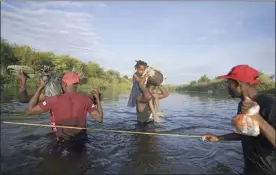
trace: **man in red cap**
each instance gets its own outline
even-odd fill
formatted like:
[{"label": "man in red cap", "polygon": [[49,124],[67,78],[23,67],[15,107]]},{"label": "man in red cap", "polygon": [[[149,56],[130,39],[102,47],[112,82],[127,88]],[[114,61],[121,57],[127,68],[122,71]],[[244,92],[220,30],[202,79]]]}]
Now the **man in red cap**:
[{"label": "man in red cap", "polygon": [[[99,122],[103,122],[103,112],[99,96],[99,92],[97,90],[93,90],[93,95],[96,99],[97,107],[93,104],[93,102],[88,96],[77,93],[77,89],[76,85],[80,84],[80,79],[78,75],[74,73],[69,72],[65,73],[62,79],[62,87],[64,94],[51,97],[44,101],[40,104],[38,104],[39,97],[45,86],[45,84],[42,84],[35,93],[29,103],[28,109],[27,113],[33,115],[42,113],[47,111],[51,111],[55,117],[56,125],[60,126],[68,126],[79,127],[86,128],[86,114],[89,113],[93,119]],[[77,140],[86,141],[86,130],[75,129],[61,128],[57,128],[56,135],[59,143],[63,143],[68,141]],[[85,139],[78,139],[83,138]]]},{"label": "man in red cap", "polygon": [[227,80],[228,89],[229,93],[233,98],[238,97],[242,99],[238,106],[238,114],[245,112],[253,105],[254,101],[257,102],[260,107],[259,115],[252,116],[254,120],[259,123],[261,133],[257,137],[242,135],[236,133],[232,133],[219,136],[216,136],[212,134],[206,134],[202,137],[206,140],[212,142],[227,141],[242,140],[242,145],[245,163],[245,174],[270,174],[275,174],[276,156],[275,158],[276,153],[275,148],[276,147],[275,138],[276,117],[275,110],[275,99],[269,96],[262,94],[258,94],[256,90],[252,85],[260,82],[256,80],[259,76],[259,72],[253,68],[247,65],[239,65],[232,68],[230,72],[226,75],[219,77]]}]

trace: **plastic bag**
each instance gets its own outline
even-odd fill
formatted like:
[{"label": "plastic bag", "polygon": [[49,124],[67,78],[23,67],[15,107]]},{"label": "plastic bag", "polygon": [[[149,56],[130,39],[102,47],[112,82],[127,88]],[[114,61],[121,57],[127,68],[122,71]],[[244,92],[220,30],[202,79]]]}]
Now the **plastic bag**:
[{"label": "plastic bag", "polygon": [[259,113],[260,107],[256,102],[245,114],[239,114],[235,117],[234,117],[232,121],[232,125],[234,126],[234,130],[236,133],[251,136],[257,136],[260,134],[260,130],[258,122],[254,120],[251,116],[252,116]]},{"label": "plastic bag", "polygon": [[61,85],[61,84],[58,80],[52,79],[48,80],[48,81],[45,86],[45,91],[44,93],[46,97],[50,97],[58,95],[61,95],[63,92]]},{"label": "plastic bag", "polygon": [[165,80],[164,79],[163,75],[160,70],[157,69],[152,67],[148,67],[148,69],[147,67],[143,75],[144,78],[145,74],[149,75],[148,76],[147,81],[145,81],[149,84],[150,84],[154,86],[158,86],[162,84],[161,83]]}]

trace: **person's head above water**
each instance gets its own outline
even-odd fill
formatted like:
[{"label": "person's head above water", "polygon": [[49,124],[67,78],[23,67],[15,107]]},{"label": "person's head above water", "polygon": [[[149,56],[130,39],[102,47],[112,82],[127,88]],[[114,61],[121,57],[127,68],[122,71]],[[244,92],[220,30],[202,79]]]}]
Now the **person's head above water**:
[{"label": "person's head above water", "polygon": [[137,72],[141,75],[143,74],[145,70],[148,66],[149,65],[145,62],[141,60],[137,60],[139,61],[136,61],[136,63],[134,67]]},{"label": "person's head above water", "polygon": [[78,75],[74,73],[70,72],[66,73],[65,73],[62,78],[62,87],[64,92],[75,92],[77,91],[77,87],[76,84],[77,86],[80,82],[80,79]]},{"label": "person's head above water", "polygon": [[238,65],[234,67],[233,67],[229,73],[227,75],[219,76],[219,78],[228,80],[227,81],[227,84],[229,93],[233,98],[236,97],[242,97],[243,93],[247,93],[246,95],[251,92],[256,93],[255,89],[252,86],[252,85],[260,83],[261,82],[256,79],[258,78],[260,74],[258,71],[251,67],[247,65]]}]

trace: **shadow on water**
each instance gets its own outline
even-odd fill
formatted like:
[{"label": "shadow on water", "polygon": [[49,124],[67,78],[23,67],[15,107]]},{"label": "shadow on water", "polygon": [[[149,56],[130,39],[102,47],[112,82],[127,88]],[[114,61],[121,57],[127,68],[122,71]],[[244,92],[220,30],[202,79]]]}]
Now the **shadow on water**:
[{"label": "shadow on water", "polygon": [[[160,173],[160,168],[163,162],[162,163],[163,157],[159,154],[158,141],[158,137],[154,136],[146,135],[134,135],[134,140],[135,140],[132,147],[132,151],[128,154],[126,161],[120,171],[120,173],[127,174],[135,174],[154,173]],[[136,126],[137,130],[145,132],[156,132],[155,129],[155,124],[151,123],[146,125],[141,124],[137,124]]]},{"label": "shadow on water", "polygon": [[[240,142],[222,143],[215,144],[203,142],[198,139],[194,139],[148,135],[140,135],[100,132],[88,132],[89,141],[83,150],[77,153],[71,153],[63,152],[61,156],[57,156],[50,152],[55,138],[49,134],[50,128],[22,126],[14,125],[7,125],[1,124],[1,169],[3,173],[21,173],[25,174],[30,173],[36,174],[40,173],[55,174],[116,174],[120,173],[127,174],[147,174],[151,173],[160,174],[192,173],[197,174],[237,174],[242,172],[243,168],[243,161]],[[135,108],[126,108],[128,94],[109,93],[109,95],[105,94],[103,99],[104,117],[104,123],[97,123],[87,116],[87,127],[121,130],[174,133],[200,135],[207,132],[211,132],[215,134],[222,134],[233,131],[230,122],[232,116],[236,113],[237,105],[237,101],[224,98],[211,97],[206,94],[181,94],[173,93],[167,98],[161,101],[161,108],[165,116],[163,123],[153,123],[146,125],[141,125],[137,124],[136,119]],[[45,113],[38,116],[28,116],[21,114],[28,105],[17,102],[15,96],[7,97],[13,100],[6,100],[1,103],[1,120],[10,121],[16,121],[34,123],[49,124],[49,114]]]}]

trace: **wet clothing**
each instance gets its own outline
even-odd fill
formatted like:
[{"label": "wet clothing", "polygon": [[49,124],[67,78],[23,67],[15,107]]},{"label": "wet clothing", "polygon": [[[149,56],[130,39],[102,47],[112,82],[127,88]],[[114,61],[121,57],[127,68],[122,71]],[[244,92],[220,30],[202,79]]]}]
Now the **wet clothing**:
[{"label": "wet clothing", "polygon": [[48,153],[46,154],[54,155],[61,158],[63,157],[67,157],[73,154],[77,154],[82,152],[85,147],[85,143],[89,142],[88,141],[88,137],[86,132],[81,132],[76,135],[67,140],[66,140],[63,138],[56,138],[55,135],[49,134],[48,135],[49,139],[50,137],[50,141],[47,145],[45,149],[45,151]]},{"label": "wet clothing", "polygon": [[[136,98],[142,93],[140,89],[139,84],[136,80],[133,79],[133,84],[129,98],[127,106],[130,107],[135,107],[136,105]],[[135,73],[140,79],[141,77],[138,73]]]},{"label": "wet clothing", "polygon": [[[43,111],[47,111],[51,110],[51,112],[53,112],[55,119],[55,124],[58,125],[80,127],[86,128],[86,116],[88,111],[90,113],[96,110],[96,107],[94,106],[92,101],[88,96],[84,95],[74,92],[66,92],[66,93],[52,97],[43,102],[40,106]],[[69,140],[80,133],[85,133],[85,131],[83,130],[77,129],[61,128],[57,128],[56,136],[65,140]]]},{"label": "wet clothing", "polygon": [[57,128],[55,126],[55,120],[54,115],[50,110],[50,119],[53,132],[56,132],[57,130]]},{"label": "wet clothing", "polygon": [[[242,135],[242,145],[244,157],[245,165],[245,174],[251,175],[252,174],[259,174],[266,175],[275,174],[276,162],[276,150],[273,146],[265,137],[261,132],[260,135],[256,137],[250,136]],[[260,107],[260,114],[275,130],[276,126],[275,99],[267,95],[259,94],[254,101],[256,101]],[[240,102],[238,109],[238,115],[241,111],[242,102]]]},{"label": "wet clothing", "polygon": [[153,120],[153,118],[152,114],[150,110],[149,104],[146,104],[146,105],[143,111],[141,112],[139,112],[138,107],[136,107],[137,115],[137,121],[141,123],[145,123],[154,121]]}]

